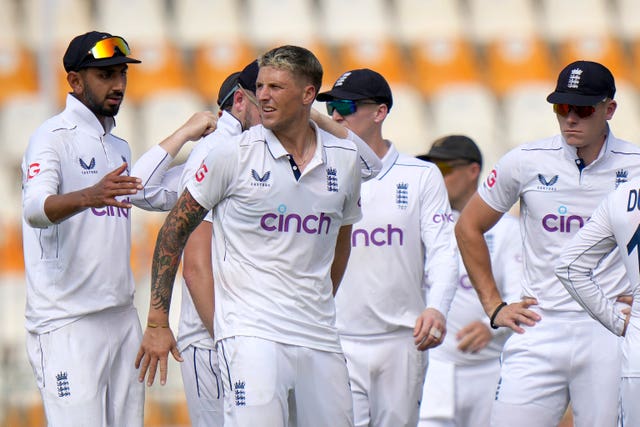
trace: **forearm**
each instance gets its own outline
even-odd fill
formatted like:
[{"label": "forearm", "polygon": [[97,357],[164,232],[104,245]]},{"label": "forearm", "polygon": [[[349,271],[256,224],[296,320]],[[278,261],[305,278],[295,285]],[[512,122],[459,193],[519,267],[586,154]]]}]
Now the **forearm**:
[{"label": "forearm", "polygon": [[173,285],[180,261],[180,257],[190,234],[200,222],[206,213],[205,209],[198,204],[188,191],[185,191],[174,208],[169,214],[159,232],[152,260],[151,285],[151,295],[148,319],[149,323],[164,324],[168,323],[168,316],[170,307]]},{"label": "forearm", "polygon": [[348,225],[346,226],[342,226],[339,232],[336,244],[334,259],[331,269],[331,278],[333,286],[333,295],[335,296],[338,290],[341,281],[344,275],[350,254],[351,248],[351,235],[352,225]]},{"label": "forearm", "polygon": [[459,221],[456,225],[455,229],[459,250],[471,282],[479,297],[481,303],[485,312],[490,316],[498,305],[502,302],[502,298],[497,286],[491,269],[490,256],[488,248],[482,232],[470,228],[463,222]]},{"label": "forearm", "polygon": [[86,190],[82,189],[74,192],[60,195],[56,194],[48,196],[45,200],[44,205],[44,212],[46,216],[51,222],[56,224],[90,207],[89,198],[86,194]]},{"label": "forearm", "polygon": [[183,263],[183,273],[185,281],[193,303],[200,318],[210,334],[213,338],[214,292],[211,250],[212,224],[207,221],[203,221],[194,231],[189,238],[184,250]]}]

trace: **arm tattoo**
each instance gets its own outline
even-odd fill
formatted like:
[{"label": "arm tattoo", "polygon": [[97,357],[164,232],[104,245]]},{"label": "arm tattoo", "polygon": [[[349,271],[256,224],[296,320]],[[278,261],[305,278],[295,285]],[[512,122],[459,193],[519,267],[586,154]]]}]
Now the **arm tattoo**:
[{"label": "arm tattoo", "polygon": [[173,286],[183,250],[187,240],[192,231],[198,226],[208,211],[200,205],[191,195],[188,190],[185,190],[167,217],[158,234],[152,262],[151,301],[153,307],[168,313],[169,311]]}]

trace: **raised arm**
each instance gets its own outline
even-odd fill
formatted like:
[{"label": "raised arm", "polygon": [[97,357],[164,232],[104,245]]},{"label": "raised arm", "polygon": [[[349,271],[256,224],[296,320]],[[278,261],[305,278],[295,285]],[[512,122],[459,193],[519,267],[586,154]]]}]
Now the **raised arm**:
[{"label": "raised arm", "polygon": [[131,197],[131,203],[138,207],[146,210],[161,211],[168,211],[174,206],[180,193],[178,190],[182,173],[182,164],[169,168],[170,164],[185,144],[190,141],[196,141],[214,131],[217,123],[217,116],[208,110],[193,114],[182,126],[161,142],[144,153],[134,164],[132,170],[132,175],[141,178],[144,190]]},{"label": "raised arm", "polygon": [[528,309],[529,306],[537,302],[531,298],[503,306],[503,299],[498,288],[492,271],[490,257],[484,234],[502,217],[503,213],[493,209],[476,193],[463,210],[455,227],[455,233],[460,253],[471,282],[479,297],[484,310],[493,321],[493,326],[506,326],[518,333],[525,332],[518,324],[523,323],[532,327],[540,318],[538,314]]},{"label": "raised arm", "polygon": [[166,382],[168,353],[171,352],[176,360],[182,361],[177,348],[174,336],[169,326],[169,312],[173,287],[181,256],[187,240],[192,231],[198,226],[208,211],[200,205],[186,189],[166,219],[158,234],[152,262],[151,293],[147,327],[144,334],[141,346],[135,361],[136,368],[140,368],[139,380],[143,382],[148,370],[147,385],[152,385],[154,381],[158,363],[160,361],[160,381],[163,386]]}]

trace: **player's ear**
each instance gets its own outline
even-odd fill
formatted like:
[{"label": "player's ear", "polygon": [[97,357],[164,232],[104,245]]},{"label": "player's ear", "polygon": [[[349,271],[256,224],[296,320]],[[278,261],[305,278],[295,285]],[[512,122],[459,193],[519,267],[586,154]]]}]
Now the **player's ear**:
[{"label": "player's ear", "polygon": [[67,75],[67,81],[72,90],[73,94],[82,94],[84,90],[84,79],[83,79],[80,71],[70,71]]}]

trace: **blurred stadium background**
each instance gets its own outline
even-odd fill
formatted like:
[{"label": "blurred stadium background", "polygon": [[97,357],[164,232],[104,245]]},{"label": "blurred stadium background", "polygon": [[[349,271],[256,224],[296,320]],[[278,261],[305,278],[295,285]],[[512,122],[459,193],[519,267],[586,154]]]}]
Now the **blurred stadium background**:
[{"label": "blurred stadium background", "polygon": [[[61,57],[72,36],[95,29],[125,37],[142,64],[130,67],[129,84],[115,133],[130,142],[134,159],[171,132],[196,111],[212,107],[221,81],[231,72],[240,69],[264,51],[281,44],[301,44],[316,53],[325,68],[325,89],[346,69],[366,67],[380,71],[391,84],[395,100],[384,134],[410,155],[425,152],[433,139],[448,133],[465,133],[477,140],[486,157],[486,169],[508,149],[522,142],[558,132],[556,120],[545,100],[561,67],[576,59],[596,60],[608,66],[616,76],[619,106],[611,125],[616,136],[640,142],[640,0],[0,0],[0,190],[5,200],[0,206],[0,426],[41,426],[45,424],[37,388],[26,357],[23,320],[24,290],[20,213],[20,162],[30,134],[43,120],[62,109],[67,88]],[[178,365],[173,361],[166,387],[154,386],[147,393],[146,426],[189,425]],[[137,299],[141,319],[146,319],[149,265],[156,234],[164,215],[135,211],[133,218],[133,243],[132,262],[138,286]],[[175,293],[172,322],[176,327],[180,293]]]}]

